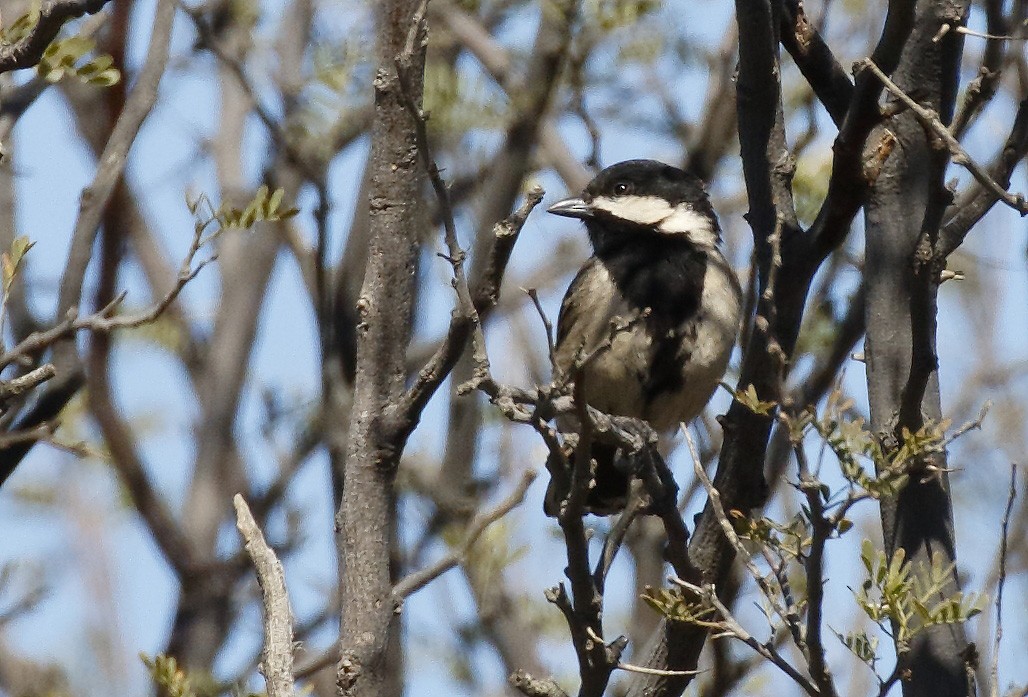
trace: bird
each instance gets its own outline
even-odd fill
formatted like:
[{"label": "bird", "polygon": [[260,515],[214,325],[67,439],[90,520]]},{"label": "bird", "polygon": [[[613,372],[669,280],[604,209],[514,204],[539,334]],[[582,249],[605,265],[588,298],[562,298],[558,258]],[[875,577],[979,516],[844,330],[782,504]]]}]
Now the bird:
[{"label": "bird", "polygon": [[[614,164],[601,171],[578,196],[562,200],[548,207],[548,213],[583,221],[593,252],[575,276],[564,297],[559,311],[553,361],[558,373],[583,382],[578,387],[590,406],[606,414],[643,419],[659,432],[667,432],[695,418],[705,407],[726,371],[743,313],[740,282],[721,250],[720,224],[700,179],[678,168],[655,160],[637,159]],[[596,463],[595,478],[584,511],[601,517],[621,512],[626,506],[631,474],[614,446],[593,442],[589,454]],[[545,514],[556,518],[566,495],[551,478],[544,505]]]}]

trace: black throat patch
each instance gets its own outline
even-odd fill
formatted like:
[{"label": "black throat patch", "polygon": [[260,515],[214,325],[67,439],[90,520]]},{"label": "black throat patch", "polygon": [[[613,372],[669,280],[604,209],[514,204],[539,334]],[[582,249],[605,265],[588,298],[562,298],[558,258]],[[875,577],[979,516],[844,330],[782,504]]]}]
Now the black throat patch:
[{"label": "black throat patch", "polygon": [[589,225],[596,256],[606,267],[625,300],[637,310],[651,308],[651,318],[669,330],[682,323],[696,313],[699,307],[707,264],[707,253],[682,237],[663,235],[658,233],[612,234],[605,230],[594,235],[593,226]]},{"label": "black throat patch", "polygon": [[[643,383],[645,398],[650,401],[661,393],[683,388],[681,365],[689,358],[685,351],[694,341],[708,259],[707,254],[686,239],[655,234],[615,234],[600,241],[608,244],[598,244],[591,228],[597,257],[605,266],[626,302],[636,311],[650,310],[644,324],[653,337],[653,353],[651,357],[649,375],[639,377]],[[600,231],[599,236],[604,236],[606,231]]]}]

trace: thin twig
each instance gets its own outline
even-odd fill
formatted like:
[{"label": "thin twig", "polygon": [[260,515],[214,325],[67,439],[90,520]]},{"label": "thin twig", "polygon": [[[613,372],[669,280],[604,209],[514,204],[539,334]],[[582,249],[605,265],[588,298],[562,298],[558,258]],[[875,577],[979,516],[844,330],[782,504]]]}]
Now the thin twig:
[{"label": "thin twig", "polygon": [[530,469],[524,472],[518,484],[512,492],[493,509],[480,514],[469,524],[463,540],[457,548],[433,564],[423,569],[410,573],[394,585],[392,593],[394,601],[399,605],[404,599],[462,562],[485,530],[522,503],[529,487],[537,476],[537,471]]},{"label": "thin twig", "polygon": [[40,441],[50,441],[56,429],[58,424],[51,422],[44,422],[36,426],[28,429],[11,431],[6,433],[0,434],[0,449],[7,448],[14,445],[39,442]]},{"label": "thin twig", "polygon": [[1001,540],[995,608],[996,622],[996,632],[993,644],[990,671],[990,691],[991,697],[999,697],[998,669],[1000,646],[1003,634],[1002,615],[1003,594],[1006,581],[1006,572],[1009,526],[1017,490],[1017,465],[1012,462],[1010,470],[1010,479],[1007,502],[1001,526]]},{"label": "thin twig", "polygon": [[718,597],[714,587],[710,585],[698,586],[673,576],[670,581],[690,592],[715,609],[721,617],[720,621],[712,623],[714,629],[720,630],[720,635],[736,638],[749,646],[760,655],[780,669],[797,683],[805,692],[813,697],[822,697],[819,689],[784,658],[772,642],[761,643],[741,625],[728,608]]},{"label": "thin twig", "polygon": [[52,363],[46,363],[21,376],[4,381],[0,381],[0,405],[14,397],[18,396],[34,388],[40,384],[56,376],[56,369]]},{"label": "thin twig", "polygon": [[546,314],[541,304],[536,288],[528,288],[524,290],[529,296],[541,320],[546,336],[548,353],[552,374],[556,377],[557,369],[556,351],[553,334],[553,326],[551,321]]},{"label": "thin twig", "polygon": [[419,40],[424,41],[424,18],[428,0],[423,0],[414,13],[404,50],[396,60],[397,74],[401,88],[400,96],[414,123],[417,148],[425,170],[428,175],[440,207],[440,216],[443,222],[445,242],[448,250],[448,260],[452,266],[454,278],[454,286],[458,299],[458,309],[469,321],[479,322],[464,269],[465,252],[458,243],[453,210],[447,185],[443,180],[432,151],[427,132],[427,116],[413,99],[414,59]]},{"label": "thin twig", "polygon": [[62,278],[59,291],[58,314],[62,315],[78,304],[83,280],[103,214],[114,193],[115,188],[122,178],[130,149],[141,127],[156,103],[159,85],[167,64],[171,31],[175,13],[174,0],[162,0],[158,4],[145,62],[118,118],[103,151],[96,160],[100,163],[91,183],[83,190],[69,254],[69,264],[76,262]]},{"label": "thin twig", "polygon": [[980,429],[992,405],[991,401],[987,400],[982,406],[978,414],[975,418],[964,423],[946,438],[943,440],[942,447],[947,447],[955,441],[970,431]]},{"label": "thin twig", "polygon": [[974,37],[992,40],[1011,41],[1025,41],[1028,37],[1023,36],[1003,35],[993,34],[985,32],[979,32],[963,26],[957,26],[953,29],[958,33]]},{"label": "thin twig", "polygon": [[614,522],[604,542],[593,576],[594,582],[600,594],[604,592],[606,579],[614,560],[620,549],[631,524],[642,510],[643,503],[638,486],[630,484],[628,500],[625,508]]},{"label": "thin twig", "polygon": [[675,676],[694,676],[707,671],[703,670],[691,670],[687,671],[667,670],[652,668],[622,662],[617,665],[617,669],[632,672],[649,675],[674,677]]},{"label": "thin twig", "polygon": [[744,564],[747,570],[756,583],[776,614],[785,622],[789,622],[788,612],[777,599],[777,594],[768,581],[753,561],[749,553],[736,532],[723,507],[720,494],[717,490],[704,470],[695,445],[691,435],[687,429],[682,429],[694,464],[694,472],[702,483],[708,495],[711,506],[723,532],[726,538]]},{"label": "thin twig", "polygon": [[825,508],[821,492],[822,485],[811,472],[801,442],[794,445],[799,471],[799,489],[806,496],[811,527],[810,551],[804,562],[807,590],[807,621],[802,649],[808,663],[808,671],[824,695],[836,696],[837,692],[826,658],[822,630],[825,596],[824,560],[825,546],[831,534],[836,528],[832,518],[825,515]]},{"label": "thin twig", "polygon": [[428,401],[455,366],[470,338],[474,344],[478,376],[487,368],[481,333],[481,315],[495,307],[500,283],[512,248],[529,213],[542,200],[542,190],[536,187],[528,193],[525,203],[506,220],[494,227],[496,252],[473,294],[464,269],[465,253],[458,242],[453,211],[447,186],[434,159],[427,133],[427,116],[413,98],[413,57],[419,41],[424,41],[424,17],[427,7],[426,0],[416,8],[403,52],[395,59],[401,101],[413,120],[417,148],[438,200],[448,254],[453,273],[453,284],[457,297],[457,306],[452,315],[446,338],[392,413],[390,421],[398,436],[397,442],[402,442],[420,419],[420,415]]},{"label": "thin twig", "polygon": [[32,333],[17,345],[0,356],[0,370],[16,361],[39,353],[58,341],[82,330],[98,332],[109,332],[121,329],[137,328],[155,321],[177,298],[185,286],[198,275],[201,270],[216,259],[215,254],[203,260],[193,268],[188,267],[196,250],[192,250],[189,257],[184,260],[184,271],[180,272],[175,284],[158,302],[149,308],[138,313],[119,315],[114,314],[126,296],[124,292],[105,307],[83,318],[78,318],[76,307],[69,310],[64,320],[47,330]]},{"label": "thin twig", "polygon": [[[445,379],[452,371],[469,340],[480,330],[480,326],[468,321],[463,314],[454,313],[446,337],[414,379],[410,387],[395,408],[395,428],[408,432],[416,425],[428,401]],[[507,218],[493,226],[493,234],[496,242],[492,247],[489,261],[483,274],[475,279],[473,296],[478,319],[485,317],[495,306],[499,296],[499,289],[514,245],[530,213],[542,200],[544,193],[540,187],[535,187],[528,192],[522,205]],[[458,392],[462,393],[478,388],[483,385],[500,387],[489,379],[483,344],[476,338],[476,372],[471,381],[459,387]],[[535,402],[534,395],[521,403]],[[531,419],[527,415],[521,421],[528,424]]]}]

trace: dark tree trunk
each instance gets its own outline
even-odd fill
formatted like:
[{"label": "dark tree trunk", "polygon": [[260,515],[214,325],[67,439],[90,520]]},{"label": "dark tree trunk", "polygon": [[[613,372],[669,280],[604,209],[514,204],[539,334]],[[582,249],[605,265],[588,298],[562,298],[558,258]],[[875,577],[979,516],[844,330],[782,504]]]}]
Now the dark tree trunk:
[{"label": "dark tree trunk", "polygon": [[[871,191],[866,210],[866,356],[871,425],[888,452],[902,444],[903,428],[915,433],[926,422],[942,420],[936,349],[938,269],[932,254],[950,194],[945,187],[945,169],[950,156],[945,149],[933,149],[924,128],[908,110],[884,124],[899,140]],[[952,120],[962,43],[960,34],[951,31],[939,41],[933,41],[943,23],[965,19],[968,3],[945,1],[918,2],[916,24],[893,78],[900,88],[937,111],[945,124]],[[915,474],[899,496],[882,500],[881,509],[885,547],[889,555],[902,548],[912,564],[952,563],[956,558],[948,477],[943,473],[929,478]],[[962,654],[967,644],[962,625],[945,625],[924,632],[915,639],[905,662],[912,673],[902,684],[905,697],[968,695],[968,687]],[[941,452],[922,463],[944,469],[947,457]],[[951,592],[958,588],[955,573]]]}]

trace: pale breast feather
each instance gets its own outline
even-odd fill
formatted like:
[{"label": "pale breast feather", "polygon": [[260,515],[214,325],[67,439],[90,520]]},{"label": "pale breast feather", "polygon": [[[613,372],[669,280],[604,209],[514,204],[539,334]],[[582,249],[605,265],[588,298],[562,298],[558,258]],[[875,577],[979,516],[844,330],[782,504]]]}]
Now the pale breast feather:
[{"label": "pale breast feather", "polygon": [[[607,412],[648,419],[657,429],[665,429],[694,418],[710,398],[726,368],[740,321],[741,292],[733,271],[719,252],[713,251],[706,263],[698,311],[678,329],[681,339],[676,356],[668,363],[658,360],[660,340],[652,334],[651,322],[642,322],[615,336],[612,347],[592,361],[583,377],[587,398],[592,406]],[[577,359],[593,350],[609,337],[612,318],[619,316],[627,321],[636,310],[622,297],[605,265],[594,257],[578,273],[564,298],[558,320],[556,357],[559,370],[570,371]]]}]

